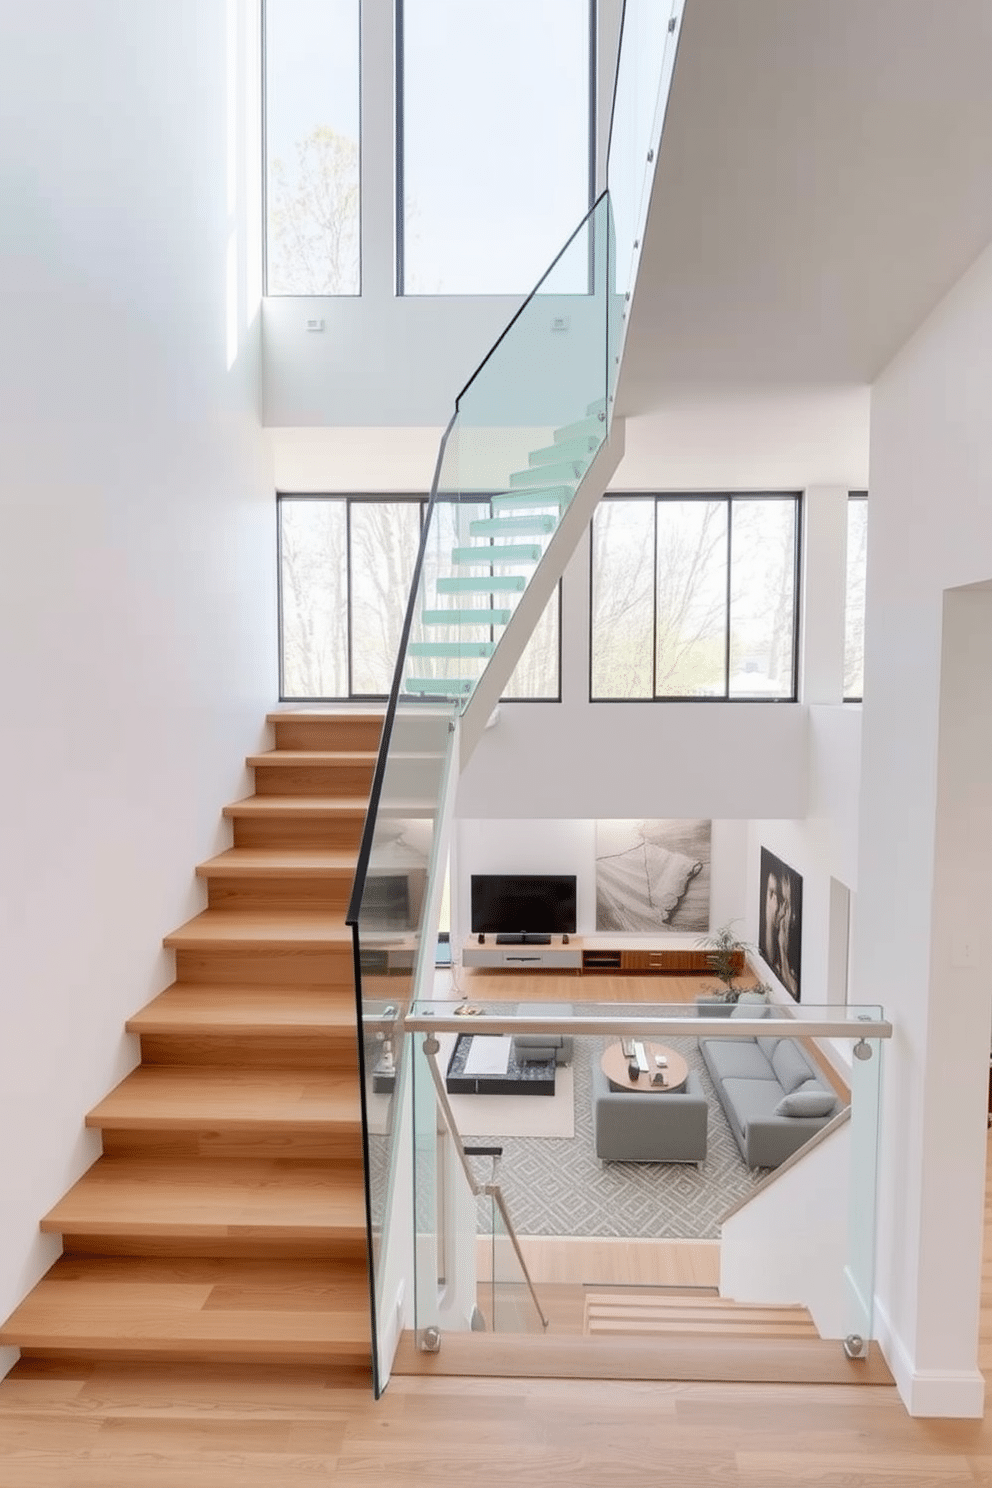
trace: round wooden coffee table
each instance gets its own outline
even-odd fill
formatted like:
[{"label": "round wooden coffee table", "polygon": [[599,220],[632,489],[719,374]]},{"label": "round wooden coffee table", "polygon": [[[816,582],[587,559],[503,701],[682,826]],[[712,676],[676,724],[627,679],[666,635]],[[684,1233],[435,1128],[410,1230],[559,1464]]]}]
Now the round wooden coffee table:
[{"label": "round wooden coffee table", "polygon": [[[623,1052],[622,1044],[618,1042],[609,1045],[601,1057],[601,1069],[613,1085],[625,1090],[652,1093],[672,1092],[684,1088],[688,1074],[688,1064],[683,1056],[663,1044],[639,1040],[645,1051],[650,1067],[647,1072],[641,1072],[637,1080],[632,1080],[628,1071],[630,1060]],[[653,1082],[653,1077],[661,1072],[665,1077],[664,1084]],[[661,1067],[656,1063],[658,1056],[667,1061]]]}]

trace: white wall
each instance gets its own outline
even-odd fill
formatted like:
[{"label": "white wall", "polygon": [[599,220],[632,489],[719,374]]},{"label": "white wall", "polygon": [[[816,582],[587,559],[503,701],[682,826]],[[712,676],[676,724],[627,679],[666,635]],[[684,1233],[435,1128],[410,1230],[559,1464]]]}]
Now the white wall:
[{"label": "white wall", "polygon": [[[971,615],[944,601],[949,587],[984,582],[992,572],[992,436],[992,255],[984,254],[881,376],[872,393],[869,567],[859,872],[853,970],[858,997],[883,1003],[896,1025],[885,1076],[878,1295],[888,1355],[906,1403],[919,1414],[981,1414],[984,1389],[976,1360],[986,1128],[984,1116],[989,1032],[989,989],[976,964],[974,945],[989,919],[989,654],[987,597],[976,601]],[[975,652],[955,663],[970,633]]]},{"label": "white wall", "polygon": [[844,1272],[848,1256],[848,1204],[843,1200],[850,1192],[851,1126],[848,1122],[812,1148],[803,1160],[781,1172],[721,1225],[720,1294],[739,1302],[807,1306],[822,1337],[840,1339],[855,1329]]},{"label": "white wall", "polygon": [[0,10],[0,178],[4,180],[0,288],[0,651],[5,707],[0,749],[6,792],[0,847],[0,1234],[0,1316],[6,1316],[55,1255],[58,1241],[38,1237],[39,1219],[98,1152],[97,1138],[83,1129],[84,1114],[135,1063],[136,1044],[122,1033],[123,1020],[172,979],[161,937],[201,905],[192,868],[225,840],[220,808],[245,790],[244,756],[264,735],[264,711],[275,697],[272,476],[258,423],[257,245],[247,237],[258,192],[228,164],[258,122],[249,91],[254,5],[212,0],[144,0],[138,5],[41,0]]},{"label": "white wall", "polygon": [[837,880],[853,892],[857,887],[858,779],[860,755],[861,707],[851,705],[809,709],[809,754],[810,782],[809,811],[797,819],[757,819],[750,822],[745,899],[746,937],[759,943],[760,850],[763,846],[789,865],[803,880],[802,956],[800,974],[802,1003],[814,1006],[828,1003],[831,879]]},{"label": "white wall", "polygon": [[[575,874],[577,878],[577,932],[585,937],[596,936],[595,820],[555,820],[530,818],[515,820],[457,820],[453,842],[452,933],[456,947],[470,931],[470,878],[473,873]],[[746,825],[738,821],[712,821],[710,923],[714,926],[743,914],[740,896],[746,849]],[[625,943],[657,945],[657,935],[623,936]],[[672,933],[672,943],[694,945],[699,936]]]}]

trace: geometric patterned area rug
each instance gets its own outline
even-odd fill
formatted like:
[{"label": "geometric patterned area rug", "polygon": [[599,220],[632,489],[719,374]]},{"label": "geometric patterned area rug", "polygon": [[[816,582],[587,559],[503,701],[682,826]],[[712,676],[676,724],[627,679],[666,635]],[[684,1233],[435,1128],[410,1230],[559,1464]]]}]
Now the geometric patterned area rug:
[{"label": "geometric patterned area rug", "polygon": [[[728,1210],[759,1183],[766,1174],[749,1170],[742,1159],[694,1038],[665,1037],[665,1042],[684,1056],[699,1078],[709,1102],[706,1162],[702,1164],[602,1162],[593,1148],[590,1069],[612,1038],[582,1036],[574,1039],[574,1138],[562,1139],[510,1135],[496,1131],[486,1134],[487,1141],[504,1149],[496,1165],[495,1180],[501,1186],[512,1223],[519,1236],[703,1239],[718,1239],[720,1222]],[[480,1233],[491,1231],[490,1201],[480,1197],[477,1221]],[[469,1159],[479,1181],[492,1181],[492,1159]]]}]

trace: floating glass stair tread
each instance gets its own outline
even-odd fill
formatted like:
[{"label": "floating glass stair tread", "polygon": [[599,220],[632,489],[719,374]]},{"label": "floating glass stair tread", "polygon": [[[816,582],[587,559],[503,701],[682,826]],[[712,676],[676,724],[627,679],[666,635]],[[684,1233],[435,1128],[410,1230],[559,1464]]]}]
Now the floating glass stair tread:
[{"label": "floating glass stair tread", "polygon": [[596,414],[562,427],[556,430],[553,437],[556,444],[564,444],[572,439],[586,435],[594,436],[598,444],[605,436],[605,415]]},{"label": "floating glass stair tread", "polygon": [[538,480],[549,482],[562,481],[577,483],[587,469],[591,461],[585,457],[558,463],[551,463],[512,473],[509,482],[510,488],[537,484]]},{"label": "floating glass stair tread", "polygon": [[470,522],[469,529],[470,536],[503,535],[549,534],[553,532],[556,524],[556,519],[549,515],[536,515],[529,515],[479,519]]},{"label": "floating glass stair tread", "polygon": [[408,655],[419,657],[454,658],[458,659],[487,658],[492,655],[495,648],[495,642],[480,642],[476,641],[462,642],[411,642],[408,647]]},{"label": "floating glass stair tread", "polygon": [[529,465],[533,468],[549,465],[557,461],[574,459],[583,460],[596,451],[602,437],[600,433],[560,442],[532,451],[529,455]]},{"label": "floating glass stair tread", "polygon": [[593,401],[586,406],[586,416],[595,416],[601,414],[605,414],[606,408],[606,398],[604,397]]},{"label": "floating glass stair tread", "polygon": [[512,611],[508,609],[468,609],[462,610],[451,608],[449,609],[427,610],[422,611],[422,622],[427,625],[506,625],[510,620]]},{"label": "floating glass stair tread", "polygon": [[408,678],[404,684],[404,690],[409,693],[425,693],[449,696],[467,696],[474,690],[477,682],[465,679]]},{"label": "floating glass stair tread", "polygon": [[541,555],[541,546],[535,545],[481,545],[477,547],[460,547],[453,550],[452,555],[453,562],[460,565],[484,565],[530,563],[537,562]]},{"label": "floating glass stair tread", "polygon": [[436,583],[437,593],[448,594],[455,593],[522,592],[527,582],[526,577],[519,575],[490,575],[478,577],[466,576],[440,577]]},{"label": "floating glass stair tread", "polygon": [[491,496],[491,503],[494,510],[499,510],[540,506],[555,506],[559,508],[568,505],[574,493],[574,486],[560,484],[534,487],[528,490],[511,491]]}]

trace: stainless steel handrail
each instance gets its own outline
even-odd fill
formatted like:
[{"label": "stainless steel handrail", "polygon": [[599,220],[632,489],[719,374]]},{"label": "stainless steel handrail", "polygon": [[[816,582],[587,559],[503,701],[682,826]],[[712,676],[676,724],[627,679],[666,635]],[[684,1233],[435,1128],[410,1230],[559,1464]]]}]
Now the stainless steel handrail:
[{"label": "stainless steel handrail", "polygon": [[472,1171],[465,1153],[464,1144],[448,1099],[443,1077],[437,1065],[437,1055],[441,1047],[435,1035],[437,1030],[431,1025],[423,1046],[445,1124],[455,1144],[467,1183],[474,1197],[482,1195],[493,1198],[498,1206],[534,1304],[544,1328],[548,1328],[549,1322],[542,1309],[523,1255],[516,1232],[509,1215],[503,1193],[499,1185],[494,1183],[484,1184],[479,1183]]},{"label": "stainless steel handrail", "polygon": [[408,1032],[448,1032],[494,1034],[513,1032],[549,1034],[614,1034],[621,1036],[651,1033],[704,1035],[708,1038],[752,1038],[771,1035],[790,1038],[817,1037],[860,1039],[890,1039],[893,1034],[893,1025],[883,1017],[797,1019],[793,1017],[733,1018],[689,1015],[684,1017],[660,1016],[656,1014],[589,1017],[537,1017],[509,1012],[474,1014],[408,1012],[402,1022]]}]

